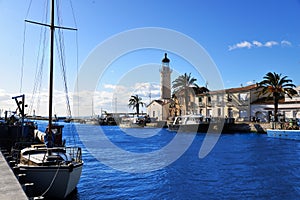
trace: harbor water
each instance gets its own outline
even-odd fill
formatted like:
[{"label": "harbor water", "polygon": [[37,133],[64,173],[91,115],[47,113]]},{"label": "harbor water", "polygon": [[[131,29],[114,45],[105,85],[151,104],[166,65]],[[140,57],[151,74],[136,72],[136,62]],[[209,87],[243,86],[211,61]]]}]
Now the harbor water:
[{"label": "harbor water", "polygon": [[[163,129],[142,128],[122,130],[117,126],[97,126],[78,124],[65,124],[64,137],[70,145],[76,143],[83,148],[83,154],[84,166],[81,178],[76,190],[67,198],[72,200],[101,199],[197,199],[300,199],[300,142],[295,140],[288,140],[269,138],[264,134],[238,134],[222,134],[212,151],[205,157],[200,159],[197,155],[206,134],[197,134],[188,148],[179,158],[169,165],[156,170],[142,173],[134,173],[121,171],[105,165],[105,161],[96,158],[95,154],[85,147],[85,143],[80,141],[86,140],[82,134],[78,135],[77,130],[84,130],[89,133],[89,139],[97,141],[102,130],[108,139],[120,148],[131,152],[142,153],[159,150],[172,141],[177,133]],[[118,162],[121,155],[110,153],[110,159]],[[147,166],[157,163],[159,159],[147,160]],[[40,129],[44,128],[47,123],[39,122]],[[150,137],[136,137],[136,134],[146,134]],[[187,138],[194,134],[187,133],[182,135]],[[97,148],[101,151],[101,143]],[[139,169],[138,163],[135,167]],[[134,159],[128,162],[135,162]]]}]

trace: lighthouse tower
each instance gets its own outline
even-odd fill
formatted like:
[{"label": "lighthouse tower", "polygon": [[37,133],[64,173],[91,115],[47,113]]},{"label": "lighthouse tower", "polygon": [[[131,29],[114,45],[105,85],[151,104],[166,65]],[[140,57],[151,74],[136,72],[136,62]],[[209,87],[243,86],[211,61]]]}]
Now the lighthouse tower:
[{"label": "lighthouse tower", "polygon": [[171,99],[171,75],[172,71],[169,66],[170,61],[167,57],[167,53],[165,53],[165,57],[162,60],[162,66],[160,70],[161,80],[161,99],[164,100]]}]

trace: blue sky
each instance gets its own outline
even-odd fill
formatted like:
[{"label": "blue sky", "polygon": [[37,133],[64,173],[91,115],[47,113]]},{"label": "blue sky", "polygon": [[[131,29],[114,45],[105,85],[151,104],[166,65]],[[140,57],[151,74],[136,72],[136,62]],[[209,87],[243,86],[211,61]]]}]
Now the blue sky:
[{"label": "blue sky", "polygon": [[[300,60],[300,4],[300,0],[197,0],[177,1],[113,0],[109,1],[95,0],[80,0],[72,1],[76,22],[74,22],[70,1],[63,0],[61,6],[63,25],[78,28],[78,66],[76,60],[76,32],[64,31],[69,90],[74,91],[77,72],[95,49],[105,41],[117,34],[133,29],[147,27],[159,27],[173,30],[188,36],[202,46],[217,66],[224,83],[224,88],[237,87],[260,81],[267,72],[272,71],[286,75],[293,80],[296,85],[300,84],[299,72]],[[0,109],[13,109],[11,96],[20,94],[20,86],[22,63],[22,47],[25,40],[24,66],[22,86],[21,92],[30,95],[34,84],[34,76],[36,69],[37,51],[39,43],[40,26],[28,24],[24,25],[24,19],[39,21],[43,20],[45,0],[33,0],[27,16],[30,0],[0,0],[0,20],[1,32],[0,43],[1,75],[0,84]],[[145,90],[151,91],[152,98],[158,97],[159,93],[157,86],[159,82],[159,65],[165,51],[154,49],[145,49],[129,53],[112,62],[100,79],[97,88],[98,97],[95,97],[94,106],[97,114],[101,108],[109,110],[125,110],[127,100],[126,95],[116,98],[121,107],[112,108],[116,92],[116,84],[120,88],[127,89],[132,94],[138,90],[134,89],[137,84],[144,87],[148,82],[148,86]],[[183,58],[166,50],[171,60],[170,66],[174,69],[173,79],[186,72],[197,78],[199,85],[205,85],[205,79]],[[150,63],[154,64],[152,70],[151,66],[145,68],[149,77],[145,78],[145,82],[138,80],[125,87],[124,78],[129,73]],[[55,89],[59,95],[63,89],[58,69],[57,68]],[[42,80],[42,94],[46,95],[48,77],[45,65],[45,70]],[[149,94],[144,93],[144,99],[147,103]],[[58,105],[56,112],[63,114],[62,110]],[[24,41],[24,27],[26,29]],[[57,104],[61,103],[57,99]]]}]

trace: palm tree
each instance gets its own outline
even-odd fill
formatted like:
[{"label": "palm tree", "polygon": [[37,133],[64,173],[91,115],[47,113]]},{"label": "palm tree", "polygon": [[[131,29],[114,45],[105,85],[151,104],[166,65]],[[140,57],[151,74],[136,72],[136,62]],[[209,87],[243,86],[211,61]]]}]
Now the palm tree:
[{"label": "palm tree", "polygon": [[171,83],[173,84],[172,88],[174,89],[174,94],[179,92],[183,91],[184,93],[185,104],[186,112],[188,112],[188,107],[189,95],[190,95],[192,91],[192,87],[194,87],[198,88],[199,87],[195,82],[198,80],[195,78],[191,77],[191,73],[190,72],[188,76],[186,72],[184,75],[181,75]]},{"label": "palm tree", "polygon": [[278,104],[280,99],[285,97],[283,96],[286,95],[291,98],[296,94],[297,94],[297,91],[293,89],[293,88],[297,87],[293,84],[291,79],[287,79],[287,76],[283,76],[274,72],[273,73],[269,72],[263,77],[264,81],[263,79],[258,85],[257,90],[258,96],[264,95],[268,95],[268,97],[273,97],[274,103],[274,119],[277,123],[278,119]]},{"label": "palm tree", "polygon": [[131,96],[129,100],[128,106],[134,108],[132,109],[136,108],[137,117],[138,115],[139,117],[139,109],[141,104],[142,108],[145,104],[146,105],[143,101],[142,103],[142,98],[137,95],[133,96]]}]

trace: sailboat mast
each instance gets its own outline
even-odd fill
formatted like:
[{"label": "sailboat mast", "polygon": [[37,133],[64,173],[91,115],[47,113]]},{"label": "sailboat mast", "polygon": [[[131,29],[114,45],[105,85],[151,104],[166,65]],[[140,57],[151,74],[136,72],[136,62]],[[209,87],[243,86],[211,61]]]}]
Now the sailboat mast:
[{"label": "sailboat mast", "polygon": [[54,56],[54,33],[55,29],[54,20],[54,1],[56,0],[51,0],[51,9],[50,14],[51,12],[50,21],[50,65],[49,84],[49,120],[48,129],[50,135],[52,132],[52,117],[53,91],[53,80]]}]

